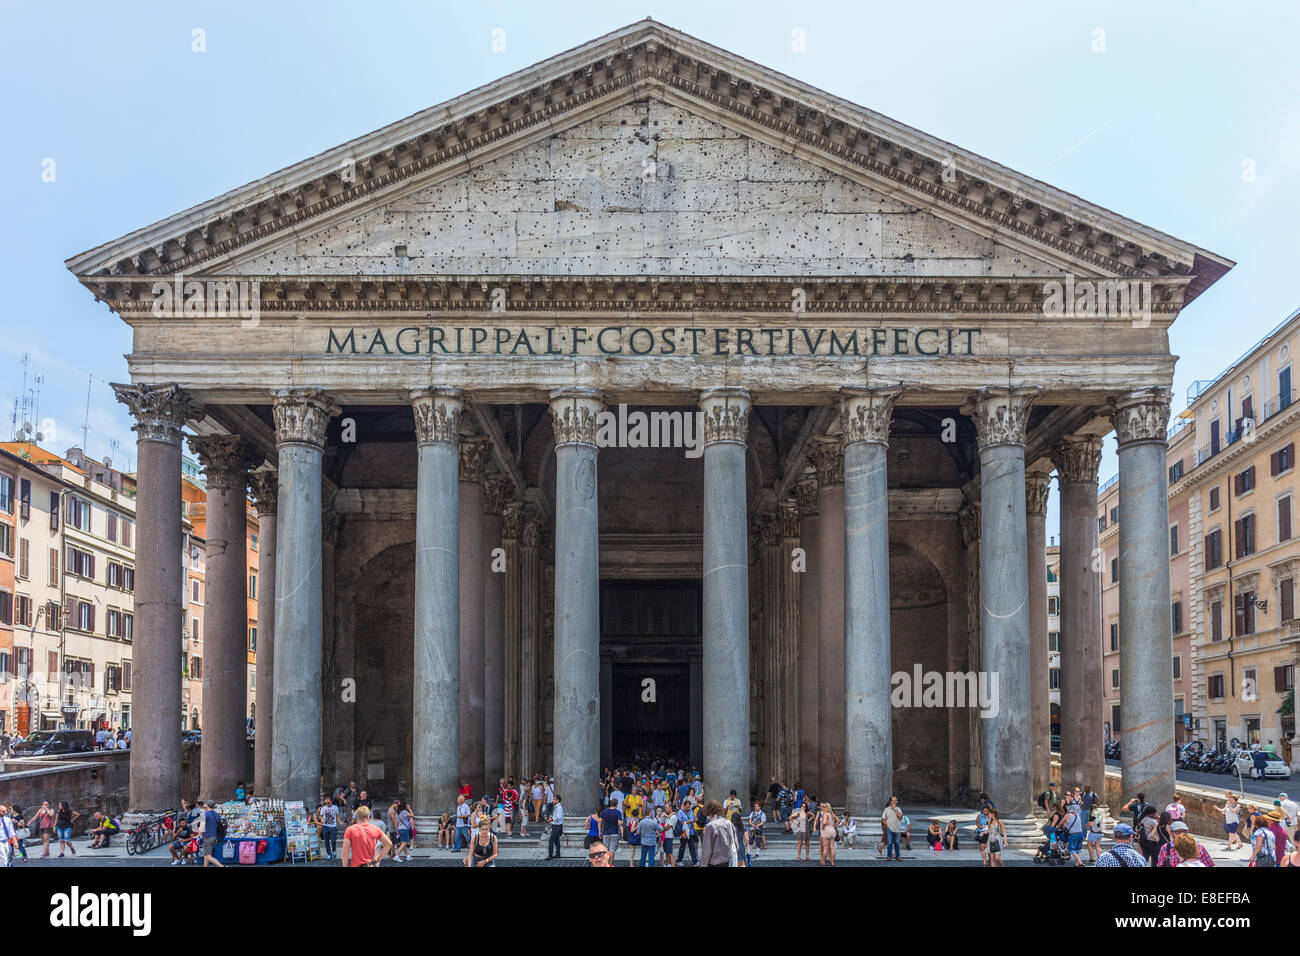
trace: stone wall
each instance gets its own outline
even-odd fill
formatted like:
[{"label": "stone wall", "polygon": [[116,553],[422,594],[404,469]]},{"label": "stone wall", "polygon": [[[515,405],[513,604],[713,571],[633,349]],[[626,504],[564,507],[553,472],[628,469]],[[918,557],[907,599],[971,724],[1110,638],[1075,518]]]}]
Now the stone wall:
[{"label": "stone wall", "polygon": [[[130,751],[114,751],[79,755],[5,760],[0,775],[0,804],[21,806],[28,813],[47,800],[55,807],[59,801],[68,801],[82,816],[74,825],[74,834],[83,833],[92,813],[98,810],[120,815],[127,812],[129,796]],[[186,742],[182,747],[182,797],[191,803],[198,799],[200,747]],[[244,781],[251,783],[253,776],[253,758],[251,746],[248,750]],[[211,795],[217,802],[233,798],[233,794]]]}]

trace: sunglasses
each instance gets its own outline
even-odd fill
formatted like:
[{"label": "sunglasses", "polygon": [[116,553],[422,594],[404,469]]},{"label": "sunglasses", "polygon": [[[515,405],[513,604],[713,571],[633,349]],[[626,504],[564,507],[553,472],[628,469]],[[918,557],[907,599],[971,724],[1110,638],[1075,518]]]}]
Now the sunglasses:
[{"label": "sunglasses", "polygon": [[595,859],[600,857],[609,855],[609,851],[607,850],[605,851],[600,851],[590,852],[588,855],[589,859]]}]

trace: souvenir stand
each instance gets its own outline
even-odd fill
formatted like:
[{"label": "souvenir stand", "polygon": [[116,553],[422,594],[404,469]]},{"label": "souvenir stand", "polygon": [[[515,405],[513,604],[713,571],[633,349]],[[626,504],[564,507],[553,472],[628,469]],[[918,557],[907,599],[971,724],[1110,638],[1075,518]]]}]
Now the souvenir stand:
[{"label": "souvenir stand", "polygon": [[218,848],[218,860],[228,864],[267,864],[282,861],[285,855],[285,801],[257,798],[250,803],[231,801],[219,806],[216,811],[225,819],[226,835]]}]

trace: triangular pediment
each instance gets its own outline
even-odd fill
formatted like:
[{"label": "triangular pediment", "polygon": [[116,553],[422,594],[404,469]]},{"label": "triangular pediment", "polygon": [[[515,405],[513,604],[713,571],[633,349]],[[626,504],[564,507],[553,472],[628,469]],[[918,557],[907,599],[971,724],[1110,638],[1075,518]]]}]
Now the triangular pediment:
[{"label": "triangular pediment", "polygon": [[[1188,279],[1188,301],[1230,268],[1231,262],[652,21],[642,21],[69,260],[69,268],[100,293],[113,279],[186,274],[387,274],[410,269],[426,275],[907,275],[998,276],[1061,274]],[[408,250],[405,265],[394,253],[401,244]]]},{"label": "triangular pediment", "polygon": [[683,108],[650,99],[622,106],[471,169],[381,201],[252,254],[233,256],[219,264],[222,274],[253,276],[357,276],[446,275],[879,276],[883,275],[1006,276],[1059,274],[1060,263],[1029,256],[995,238],[940,218],[925,208],[888,195]]}]

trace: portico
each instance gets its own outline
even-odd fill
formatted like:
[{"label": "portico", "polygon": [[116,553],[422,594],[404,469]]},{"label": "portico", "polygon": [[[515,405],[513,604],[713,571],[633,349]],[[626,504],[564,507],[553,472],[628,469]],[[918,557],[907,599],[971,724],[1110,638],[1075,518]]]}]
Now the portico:
[{"label": "portico", "polygon": [[[276,473],[274,650],[269,785],[274,796],[312,801],[340,779],[411,799],[419,814],[445,811],[463,779],[479,793],[499,776],[552,772],[572,816],[589,809],[599,770],[652,723],[638,667],[686,714],[662,725],[663,738],[701,763],[708,794],[747,793],[775,776],[864,815],[890,797],[947,803],[987,791],[1006,815],[1026,815],[1042,770],[1046,698],[1034,690],[1031,608],[1045,606],[1046,575],[1035,571],[1053,466],[1063,483],[1063,704],[1081,768],[1101,753],[1100,676],[1094,568],[1086,571],[1100,435],[1119,429],[1121,480],[1135,491],[1122,564],[1125,695],[1126,781],[1172,791],[1172,715],[1158,706],[1169,663],[1168,581],[1143,570],[1163,561],[1163,446],[1173,368],[1166,331],[1179,312],[1232,263],[660,25],[644,21],[69,261],[74,274],[134,328],[129,383],[116,387],[140,434],[137,679],[163,683],[179,648],[180,542],[169,545],[183,424],[210,448],[237,440],[240,475]],[[137,714],[131,806],[158,810],[176,802],[180,779],[153,766],[180,724],[179,691]],[[1066,276],[1145,283],[1152,315],[1050,314],[1054,282]],[[996,675],[997,707],[895,703],[893,675],[926,672]],[[599,428],[620,407],[701,416],[702,448],[599,440]],[[192,312],[159,314],[157,288],[178,275],[256,286],[257,315],[230,315],[205,297]]]}]

